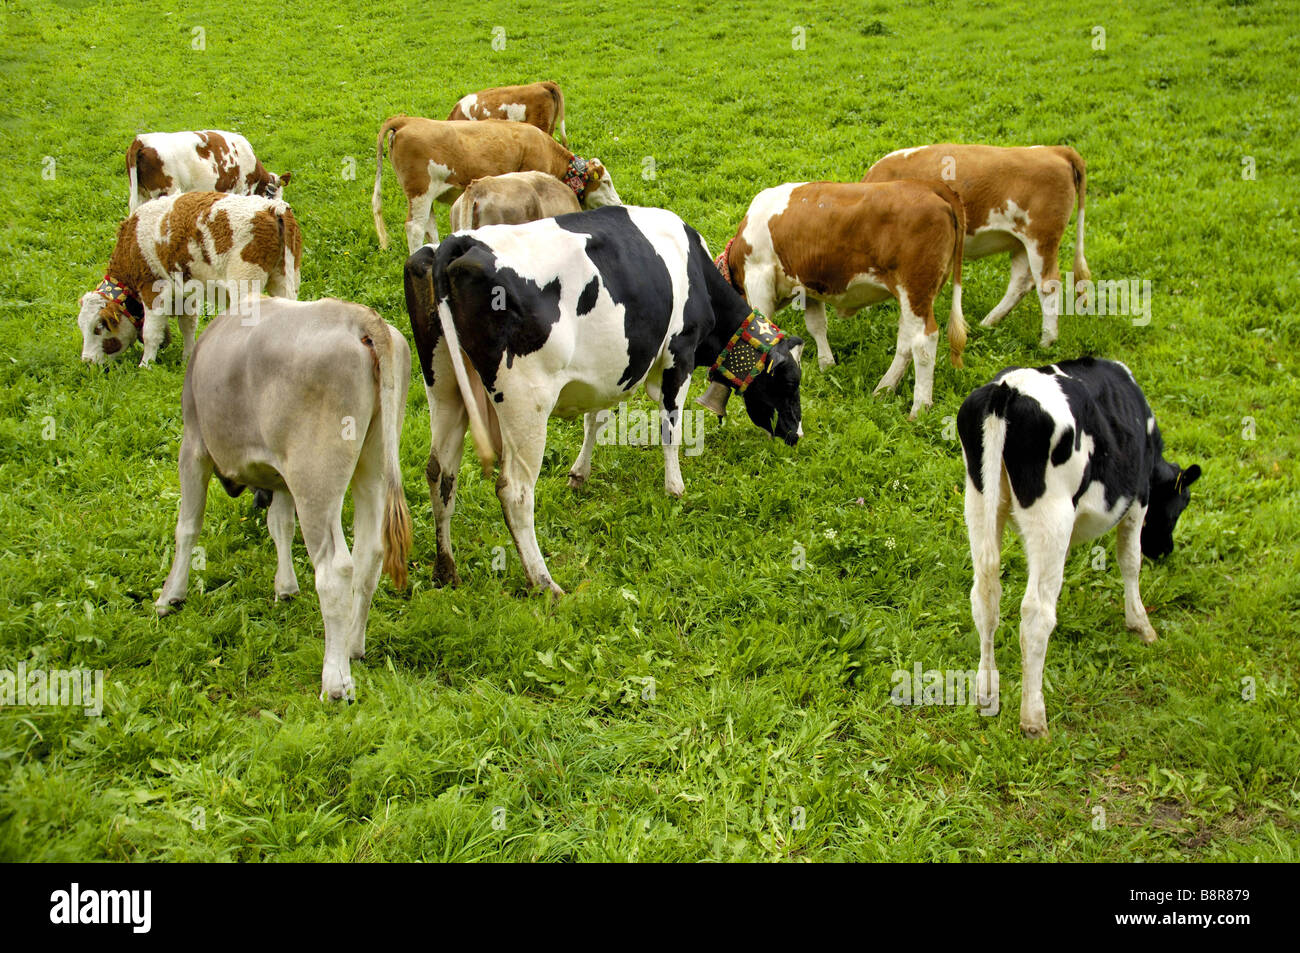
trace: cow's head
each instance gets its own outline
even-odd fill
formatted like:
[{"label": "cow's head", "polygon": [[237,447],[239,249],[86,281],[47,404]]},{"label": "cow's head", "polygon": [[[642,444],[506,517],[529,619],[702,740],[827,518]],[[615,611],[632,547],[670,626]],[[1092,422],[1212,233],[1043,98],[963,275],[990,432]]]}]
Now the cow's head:
[{"label": "cow's head", "polygon": [[1176,464],[1160,459],[1152,474],[1147,512],[1141,534],[1141,549],[1144,554],[1153,559],[1160,559],[1173,551],[1173,531],[1180,516],[1190,501],[1189,487],[1201,476],[1201,468],[1194,464],[1186,469],[1181,469]]},{"label": "cow's head", "polygon": [[143,306],[137,298],[128,295],[109,297],[97,290],[84,294],[79,303],[80,307],[77,322],[83,336],[82,361],[97,363],[118,358],[139,338],[139,331],[136,322],[143,320]]},{"label": "cow's head", "polygon": [[794,352],[803,345],[799,337],[784,337],[772,347],[763,371],[754,378],[742,393],[747,413],[756,426],[794,446],[802,435],[800,395],[801,370]]},{"label": "cow's head", "polygon": [[598,159],[593,158],[587,161],[584,177],[585,181],[582,202],[583,208],[592,209],[609,205],[619,205],[623,204],[615,189],[609,172]]},{"label": "cow's head", "polygon": [[268,180],[266,184],[266,188],[265,197],[272,200],[282,199],[283,193],[283,189],[289,182],[291,178],[291,173],[287,172],[279,175],[272,173],[268,173]]}]

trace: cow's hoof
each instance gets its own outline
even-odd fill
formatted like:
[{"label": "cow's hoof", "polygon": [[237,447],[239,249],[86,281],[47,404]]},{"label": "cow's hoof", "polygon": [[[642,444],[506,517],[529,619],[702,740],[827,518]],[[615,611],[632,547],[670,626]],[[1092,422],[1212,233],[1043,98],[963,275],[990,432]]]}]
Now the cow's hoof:
[{"label": "cow's hoof", "polygon": [[980,714],[987,717],[994,717],[998,715],[1000,710],[1000,699],[995,695],[989,696],[976,694],[975,702]]},{"label": "cow's hoof", "polygon": [[995,327],[1000,323],[1001,317],[1000,315],[995,315],[991,313],[984,318],[980,323],[980,327],[990,328]]},{"label": "cow's hoof", "polygon": [[1022,732],[1026,738],[1037,740],[1046,740],[1050,738],[1050,732],[1045,724],[1041,725],[1027,724],[1022,721],[1021,726]]},{"label": "cow's hoof", "polygon": [[276,591],[275,596],[275,601],[280,602],[287,602],[291,601],[300,594],[300,590],[297,587],[292,590],[284,591]]},{"label": "cow's hoof", "polygon": [[1144,627],[1138,626],[1129,626],[1130,630],[1134,632],[1143,644],[1150,645],[1157,641],[1158,637],[1156,632],[1150,625]]},{"label": "cow's hoof", "polygon": [[585,484],[587,477],[571,471],[568,476],[568,484],[569,488],[576,491],[582,489]]},{"label": "cow's hoof", "polygon": [[1057,339],[1057,335],[1051,335],[1051,336],[1044,334],[1040,340],[1040,348],[1047,349],[1054,345]]},{"label": "cow's hoof", "polygon": [[332,678],[325,678],[322,682],[321,701],[344,701],[351,702],[355,701],[355,687],[351,677],[341,678],[336,676]]},{"label": "cow's hoof", "polygon": [[179,598],[175,598],[167,601],[160,601],[155,604],[156,613],[160,618],[168,615],[174,612],[182,605],[184,600]]},{"label": "cow's hoof", "polygon": [[824,359],[819,357],[818,362],[820,370],[824,371],[830,367],[835,365],[835,359],[831,357]]},{"label": "cow's hoof", "polygon": [[684,494],[684,485],[679,487],[667,486],[665,488],[667,495],[677,500],[683,499]]},{"label": "cow's hoof", "polygon": [[555,583],[554,580],[548,578],[543,581],[540,588],[551,596],[557,598],[562,597],[566,594],[564,590]]}]

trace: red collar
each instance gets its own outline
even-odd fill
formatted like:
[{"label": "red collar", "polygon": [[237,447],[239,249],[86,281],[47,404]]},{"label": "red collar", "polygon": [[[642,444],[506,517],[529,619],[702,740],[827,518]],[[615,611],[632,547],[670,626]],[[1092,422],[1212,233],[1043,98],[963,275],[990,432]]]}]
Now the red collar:
[{"label": "red collar", "polygon": [[106,273],[95,292],[111,304],[117,305],[131,320],[138,332],[142,332],[143,322],[143,307],[141,307],[141,316],[137,318],[131,313],[126,304],[127,300],[134,300],[142,304],[138,295],[123,284]]},{"label": "red collar", "polygon": [[733,284],[729,264],[729,254],[736,237],[734,236],[727,241],[721,254],[713,262],[729,285]]}]

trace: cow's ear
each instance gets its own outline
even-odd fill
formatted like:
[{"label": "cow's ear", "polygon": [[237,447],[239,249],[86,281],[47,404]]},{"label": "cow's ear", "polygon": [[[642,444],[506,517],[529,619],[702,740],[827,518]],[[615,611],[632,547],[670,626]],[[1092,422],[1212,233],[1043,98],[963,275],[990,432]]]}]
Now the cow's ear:
[{"label": "cow's ear", "polygon": [[1188,488],[1200,478],[1202,472],[1199,465],[1195,464],[1187,468],[1180,473],[1177,484],[1180,490]]},{"label": "cow's ear", "polygon": [[278,180],[281,187],[288,184],[291,178],[292,172],[286,172],[278,175]]},{"label": "cow's ear", "polygon": [[586,169],[586,177],[589,185],[595,185],[599,183],[604,175],[605,169],[603,165],[599,159],[593,158],[588,161]]}]

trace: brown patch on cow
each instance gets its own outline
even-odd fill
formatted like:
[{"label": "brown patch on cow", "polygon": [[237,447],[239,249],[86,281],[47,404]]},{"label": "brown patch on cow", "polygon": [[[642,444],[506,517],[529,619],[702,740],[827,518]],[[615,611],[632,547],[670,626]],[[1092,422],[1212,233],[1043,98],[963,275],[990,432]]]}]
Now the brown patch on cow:
[{"label": "brown patch on cow", "polygon": [[273,208],[266,208],[255,213],[250,220],[251,236],[249,241],[241,250],[240,255],[243,260],[257,265],[270,275],[282,271],[284,266],[284,240],[282,236],[282,220]]},{"label": "brown patch on cow", "polygon": [[[272,185],[272,174],[268,172],[259,160],[255,164],[255,168],[246,174],[244,182],[247,193],[269,198]],[[283,182],[287,182],[288,174],[286,173]]]},{"label": "brown patch on cow", "polygon": [[156,277],[141,251],[137,237],[137,215],[132,214],[119,227],[116,243],[107,268],[107,273],[127,289],[139,297],[146,307],[151,306],[156,294],[153,288]]},{"label": "brown patch on cow", "polygon": [[747,214],[740,223],[734,238],[727,261],[733,287],[744,296],[744,287],[745,264],[753,248],[744,236],[748,221]]},{"label": "brown patch on cow", "polygon": [[214,250],[218,255],[225,255],[234,245],[234,236],[227,212],[223,209],[218,209],[211,217],[208,223],[207,230],[212,239]]},{"label": "brown patch on cow", "polygon": [[231,150],[223,135],[212,131],[196,132],[200,142],[196,148],[197,156],[212,163],[217,172],[217,178],[214,189],[220,192],[231,192],[238,182],[239,174],[238,163],[231,154]]},{"label": "brown patch on cow", "polygon": [[531,84],[490,88],[474,93],[476,100],[472,115],[466,115],[461,108],[459,100],[447,118],[448,121],[481,120],[494,119],[507,120],[506,105],[522,105],[526,108],[523,123],[533,126],[549,136],[553,135],[558,121],[563,117],[563,96],[558,85],[550,80]]},{"label": "brown patch on cow", "polygon": [[127,170],[129,175],[131,168],[135,167],[138,192],[145,196],[160,194],[165,194],[171,190],[174,181],[164,171],[164,165],[156,149],[144,146],[137,137],[127,151]]}]

